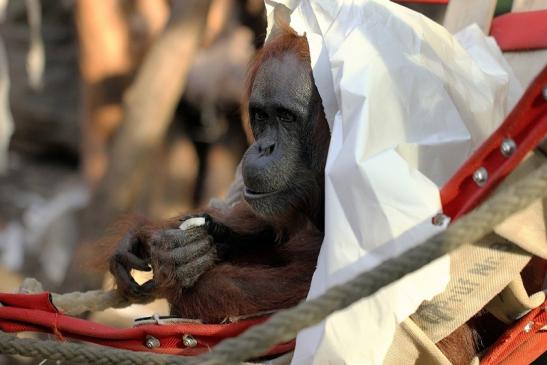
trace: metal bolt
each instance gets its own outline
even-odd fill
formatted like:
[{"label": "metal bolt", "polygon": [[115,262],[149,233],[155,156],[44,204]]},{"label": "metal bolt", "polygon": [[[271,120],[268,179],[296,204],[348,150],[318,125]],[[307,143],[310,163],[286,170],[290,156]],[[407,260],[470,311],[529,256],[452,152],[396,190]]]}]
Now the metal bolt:
[{"label": "metal bolt", "polygon": [[161,343],[160,342],[157,338],[153,336],[147,335],[146,339],[145,344],[147,348],[152,349],[160,347]]},{"label": "metal bolt", "polygon": [[437,213],[432,219],[432,224],[436,226],[444,226],[450,218],[444,214],[440,213]]},{"label": "metal bolt", "polygon": [[193,348],[197,346],[197,340],[192,336],[188,334],[184,334],[186,335],[183,335],[183,343],[185,347],[188,347]]},{"label": "metal bolt", "polygon": [[481,167],[475,171],[473,175],[473,179],[475,183],[479,186],[482,186],[487,182],[488,178],[488,174],[487,170],[483,167]]},{"label": "metal bolt", "polygon": [[535,323],[532,321],[529,322],[525,325],[523,330],[524,330],[525,333],[529,333],[533,328]]},{"label": "metal bolt", "polygon": [[501,152],[503,156],[507,157],[511,156],[515,152],[517,147],[515,141],[509,138],[505,138],[507,139],[504,139],[500,147],[500,152]]}]

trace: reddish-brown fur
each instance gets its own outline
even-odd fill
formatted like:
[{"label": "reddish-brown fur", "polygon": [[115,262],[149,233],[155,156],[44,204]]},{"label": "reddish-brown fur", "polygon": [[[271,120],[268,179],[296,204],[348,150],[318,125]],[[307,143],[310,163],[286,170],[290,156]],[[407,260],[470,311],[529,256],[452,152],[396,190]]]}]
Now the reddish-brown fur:
[{"label": "reddish-brown fur", "polygon": [[[228,262],[223,262],[204,274],[194,287],[167,294],[174,313],[186,317],[204,319],[208,321],[219,321],[228,316],[244,315],[290,307],[296,304],[306,297],[324,234],[309,223],[295,232],[283,243],[276,245],[261,245],[259,241],[251,248],[246,246],[246,252],[240,252]],[[227,212],[211,212],[214,219],[227,225],[241,234],[255,233],[261,229],[262,223],[243,201]]]},{"label": "reddish-brown fur", "polygon": [[[150,295],[166,297],[170,303],[172,314],[188,318],[196,318],[208,322],[219,322],[229,316],[247,315],[289,307],[295,305],[306,297],[315,267],[323,237],[322,226],[322,217],[319,223],[315,218],[322,215],[322,201],[301,201],[296,218],[293,213],[289,216],[269,217],[267,222],[253,212],[246,202],[242,200],[233,207],[225,210],[207,209],[199,213],[207,213],[214,221],[225,225],[238,235],[245,236],[263,237],[271,242],[257,242],[247,243],[241,247],[230,247],[230,254],[221,260],[211,269],[202,274],[197,282],[190,288],[167,286],[158,283]],[[306,39],[285,28],[282,33],[264,47],[257,55],[250,68],[243,105],[245,105],[251,91],[254,79],[261,64],[270,57],[281,57],[287,52],[293,52],[307,65],[311,73],[308,45]],[[132,238],[144,243],[139,246],[139,256],[145,257],[151,253],[147,243],[153,235],[160,230],[177,228],[180,223],[179,218],[157,225],[148,223],[131,227],[129,234]],[[313,123],[318,126],[311,132],[318,143],[327,146],[331,135],[323,115],[321,120]],[[127,283],[118,280],[118,288],[124,295],[134,295]],[[307,200],[315,200],[314,196]]]},{"label": "reddish-brown fur", "polygon": [[[267,229],[273,223],[279,243],[275,245],[261,245],[259,241],[251,247],[245,247],[245,252],[240,252],[228,262],[224,262],[205,273],[193,287],[167,293],[174,314],[192,318],[199,318],[208,321],[219,321],[228,316],[244,315],[290,307],[295,305],[306,297],[315,267],[324,233],[308,219],[309,214],[303,214],[299,217],[278,217],[273,221],[266,222],[255,214],[245,202],[241,201],[228,211],[211,210],[207,211],[215,221],[221,222],[239,234],[244,235],[255,235]],[[247,112],[246,106],[256,74],[261,64],[270,57],[280,57],[287,52],[294,52],[306,65],[310,64],[309,51],[306,38],[297,36],[294,32],[285,30],[270,42],[258,53],[250,67],[243,104],[244,116]],[[324,128],[316,128],[316,137],[320,142],[331,138],[325,121],[322,121]]]}]

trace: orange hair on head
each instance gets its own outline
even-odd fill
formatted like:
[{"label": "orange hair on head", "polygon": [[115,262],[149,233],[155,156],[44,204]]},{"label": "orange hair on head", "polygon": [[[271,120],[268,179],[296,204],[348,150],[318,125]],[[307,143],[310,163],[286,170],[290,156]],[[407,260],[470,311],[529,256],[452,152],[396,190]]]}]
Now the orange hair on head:
[{"label": "orange hair on head", "polygon": [[247,76],[242,103],[242,117],[245,133],[249,142],[253,141],[252,133],[250,127],[248,111],[248,102],[257,73],[263,63],[270,58],[280,58],[285,54],[289,52],[294,54],[307,65],[311,63],[308,43],[306,37],[298,35],[288,24],[286,21],[276,15],[275,21],[276,28],[275,33],[271,39],[258,51],[250,65]]}]

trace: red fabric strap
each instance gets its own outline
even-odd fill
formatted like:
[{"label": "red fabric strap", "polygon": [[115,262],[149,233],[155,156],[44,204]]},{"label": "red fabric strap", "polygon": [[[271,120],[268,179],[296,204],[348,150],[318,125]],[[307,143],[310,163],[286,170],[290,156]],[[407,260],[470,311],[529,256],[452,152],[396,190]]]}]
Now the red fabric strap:
[{"label": "red fabric strap", "polygon": [[483,357],[480,363],[482,365],[527,365],[540,357],[547,349],[547,328],[543,328],[547,325],[547,300],[541,306],[533,310],[511,327],[490,349]]},{"label": "red fabric strap", "polygon": [[[192,323],[176,324],[158,324],[142,325],[131,328],[120,329],[61,314],[51,302],[49,293],[31,294],[12,294],[0,293],[0,330],[7,332],[21,332],[25,331],[50,333],[56,335],[59,340],[67,338],[76,339],[117,348],[138,351],[150,351],[160,353],[182,355],[195,355],[205,352],[226,338],[236,337],[250,327],[263,322],[268,318],[251,319],[229,324],[196,324]],[[294,349],[294,341],[276,346],[270,350],[267,355],[274,355],[284,353]],[[148,335],[159,340],[160,347],[151,349],[145,346]],[[196,347],[188,347],[183,344],[183,335],[191,335],[197,342]]]},{"label": "red fabric strap", "polygon": [[490,31],[490,35],[494,37],[500,47],[504,51],[509,51],[530,50],[547,48],[547,10],[509,13],[497,17],[493,19]]},{"label": "red fabric strap", "polygon": [[[453,220],[470,211],[476,206],[520,163],[527,153],[535,148],[547,133],[547,102],[543,95],[543,90],[547,82],[547,68],[546,66],[525,93],[517,105],[502,124],[473,154],[467,161],[444,186],[440,193],[444,213]],[[488,175],[486,181],[479,185],[473,179],[474,172],[483,167]],[[515,149],[512,154],[504,155],[501,150],[502,143],[509,140],[515,142]]]}]

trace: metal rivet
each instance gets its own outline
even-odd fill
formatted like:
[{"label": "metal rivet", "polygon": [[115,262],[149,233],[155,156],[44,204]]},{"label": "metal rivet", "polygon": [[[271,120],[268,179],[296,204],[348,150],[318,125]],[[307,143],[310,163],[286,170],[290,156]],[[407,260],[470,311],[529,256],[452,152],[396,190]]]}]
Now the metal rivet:
[{"label": "metal rivet", "polygon": [[487,182],[488,178],[488,174],[487,170],[483,167],[481,167],[475,171],[473,175],[473,179],[476,184],[480,186],[482,186]]},{"label": "metal rivet", "polygon": [[512,155],[515,151],[517,147],[515,141],[509,138],[505,139],[504,139],[500,147],[500,150],[503,156],[508,157]]},{"label": "metal rivet", "polygon": [[152,349],[160,347],[161,343],[160,342],[156,337],[148,335],[145,342],[146,347]]},{"label": "metal rivet", "polygon": [[444,226],[447,222],[449,219],[449,217],[444,214],[440,213],[437,213],[432,219],[432,224],[436,226]]},{"label": "metal rivet", "polygon": [[534,323],[535,322],[531,321],[529,322],[525,325],[524,329],[523,329],[525,333],[529,333],[533,328],[534,327]]},{"label": "metal rivet", "polygon": [[189,347],[192,348],[197,346],[197,340],[192,336],[188,334],[185,334],[182,339],[183,339],[183,343],[185,347]]}]

